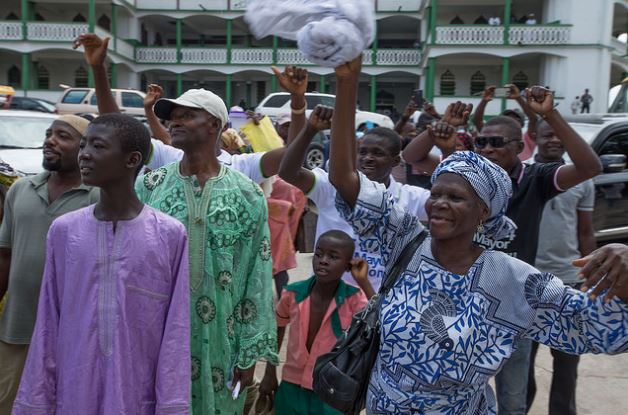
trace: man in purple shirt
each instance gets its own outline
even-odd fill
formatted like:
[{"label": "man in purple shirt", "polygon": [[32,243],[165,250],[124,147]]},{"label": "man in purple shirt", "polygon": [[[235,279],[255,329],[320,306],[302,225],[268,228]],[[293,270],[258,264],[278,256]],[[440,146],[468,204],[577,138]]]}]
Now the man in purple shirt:
[{"label": "man in purple shirt", "polygon": [[80,143],[79,166],[84,184],[100,188],[100,202],[62,216],[53,222],[48,234],[45,267],[35,328],[23,376],[13,410],[14,415],[64,413],[71,414],[188,414],[190,397],[189,300],[187,239],[184,226],[174,219],[140,202],[134,191],[134,181],[149,153],[150,139],[148,132],[139,121],[121,114],[106,114],[92,121]]}]

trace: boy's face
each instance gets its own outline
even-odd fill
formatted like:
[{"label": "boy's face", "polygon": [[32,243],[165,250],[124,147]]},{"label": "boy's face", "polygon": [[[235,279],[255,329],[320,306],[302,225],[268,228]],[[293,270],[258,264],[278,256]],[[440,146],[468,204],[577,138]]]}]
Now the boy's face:
[{"label": "boy's face", "polygon": [[87,185],[101,187],[105,184],[125,179],[130,175],[134,175],[135,170],[133,166],[137,167],[138,158],[141,163],[141,154],[137,152],[128,153],[123,151],[120,140],[115,137],[115,128],[110,126],[99,124],[91,124],[88,128],[86,134],[81,140],[78,158],[79,166],[83,183]]},{"label": "boy's face", "polygon": [[325,282],[337,281],[341,278],[343,273],[350,270],[350,264],[353,254],[353,249],[345,245],[337,239],[332,237],[322,237],[318,239],[313,258],[313,270],[318,280]]},{"label": "boy's face", "polygon": [[358,169],[371,180],[384,184],[391,174],[392,168],[398,164],[400,160],[399,154],[393,155],[385,144],[384,139],[376,136],[367,134],[360,142],[358,150]]}]

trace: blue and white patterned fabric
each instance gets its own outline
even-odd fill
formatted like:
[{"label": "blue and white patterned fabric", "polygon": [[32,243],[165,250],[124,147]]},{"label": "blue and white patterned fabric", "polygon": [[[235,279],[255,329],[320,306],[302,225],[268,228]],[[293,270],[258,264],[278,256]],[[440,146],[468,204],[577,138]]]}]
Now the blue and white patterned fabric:
[{"label": "blue and white patterned fabric", "polygon": [[[456,275],[441,267],[431,253],[431,238],[427,238],[414,255],[405,271],[383,301],[380,320],[382,328],[379,354],[370,379],[367,403],[367,414],[417,414],[480,415],[496,413],[494,395],[487,381],[497,373],[512,353],[515,340],[526,337],[567,353],[618,353],[628,351],[628,305],[616,299],[605,305],[601,299],[590,301],[585,294],[565,286],[559,279],[550,274],[544,274],[523,262],[500,252],[488,250],[483,252],[465,275]],[[373,182],[360,174],[361,188],[355,208],[351,209],[337,196],[337,208],[353,227],[359,237],[372,239],[389,269],[403,249],[423,227],[416,218],[400,209],[382,185]]]},{"label": "blue and white patterned fabric", "polygon": [[432,175],[431,182],[434,183],[439,174],[450,173],[460,175],[468,182],[490,210],[490,217],[484,224],[484,233],[488,237],[501,240],[513,236],[517,227],[513,221],[505,215],[509,200],[513,193],[511,179],[503,169],[477,153],[466,151],[455,152],[440,163]]}]

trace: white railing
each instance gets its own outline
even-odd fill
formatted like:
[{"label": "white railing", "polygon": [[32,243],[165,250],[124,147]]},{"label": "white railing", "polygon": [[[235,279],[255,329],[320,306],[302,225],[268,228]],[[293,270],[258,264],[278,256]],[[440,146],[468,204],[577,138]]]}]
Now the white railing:
[{"label": "white railing", "polygon": [[370,49],[368,49],[363,51],[363,57],[362,64],[365,65],[372,65],[373,63],[373,51]]},{"label": "white railing", "polygon": [[273,56],[273,49],[251,48],[244,49],[232,49],[231,63],[238,64],[272,64]]},{"label": "white railing", "polygon": [[283,65],[311,65],[312,63],[301,53],[299,49],[277,49],[277,63]]},{"label": "white railing", "polygon": [[417,12],[421,10],[424,5],[425,0],[378,0],[376,4],[377,4],[377,11],[383,12],[390,11]]},{"label": "white railing", "polygon": [[509,30],[509,41],[511,45],[523,44],[526,45],[548,45],[565,44],[569,42],[571,27],[569,26],[544,26],[528,25],[526,26],[511,26]]},{"label": "white railing", "polygon": [[219,64],[223,64],[227,62],[227,50],[223,48],[183,48],[181,51],[181,63],[204,64],[210,64],[214,63]]},{"label": "white railing", "polygon": [[482,26],[460,25],[454,25],[450,26],[442,26],[436,28],[436,44],[452,44],[456,45],[465,44],[503,44],[504,27],[500,26]]},{"label": "white railing", "polygon": [[421,53],[419,50],[405,49],[381,49],[377,51],[377,56],[376,65],[406,66],[415,66],[421,64]]},{"label": "white railing", "polygon": [[172,10],[176,10],[177,8],[176,6],[177,2],[172,0],[135,0],[135,4],[136,8],[141,9],[155,9]]},{"label": "white railing", "polygon": [[0,40],[22,40],[23,33],[22,32],[22,22],[12,22],[2,21],[0,24]]},{"label": "white railing", "polygon": [[29,22],[27,25],[28,40],[57,41],[71,41],[77,38],[80,34],[88,32],[88,25],[85,23],[57,23],[35,22]]},{"label": "white railing", "polygon": [[177,63],[177,49],[165,47],[161,48],[157,47],[141,47],[136,49],[136,63]]}]

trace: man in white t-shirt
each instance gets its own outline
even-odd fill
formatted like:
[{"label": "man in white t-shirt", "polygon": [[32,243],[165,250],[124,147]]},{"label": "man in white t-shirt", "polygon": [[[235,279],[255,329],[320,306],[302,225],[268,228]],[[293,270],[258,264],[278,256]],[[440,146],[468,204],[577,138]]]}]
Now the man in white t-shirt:
[{"label": "man in white t-shirt", "polygon": [[[306,125],[288,147],[279,169],[279,176],[289,183],[299,188],[316,204],[318,211],[318,219],[316,233],[316,239],[325,232],[332,229],[341,230],[350,235],[356,242],[355,256],[365,258],[369,265],[369,279],[375,290],[379,289],[385,270],[378,252],[369,246],[368,242],[359,243],[351,226],[340,215],[335,207],[336,190],[329,180],[328,173],[321,169],[308,170],[302,167],[307,148],[314,136],[320,131],[330,129],[330,120],[334,110],[330,107],[316,106]],[[429,190],[395,182],[391,174],[392,168],[400,162],[401,137],[391,129],[378,127],[368,131],[360,141],[357,158],[359,170],[372,180],[384,184],[399,204],[422,220],[427,219],[424,206],[430,194]],[[342,278],[349,283],[354,283],[348,272]]]}]

